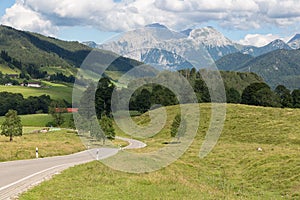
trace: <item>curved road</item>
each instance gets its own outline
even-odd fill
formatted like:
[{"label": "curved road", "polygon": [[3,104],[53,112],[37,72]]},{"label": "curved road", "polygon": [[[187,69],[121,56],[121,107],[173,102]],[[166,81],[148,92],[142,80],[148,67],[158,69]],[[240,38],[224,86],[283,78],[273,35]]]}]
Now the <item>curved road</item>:
[{"label": "curved road", "polygon": [[142,142],[137,140],[131,139],[120,137],[116,137],[116,139],[119,139],[125,141],[129,143],[129,145],[121,149],[135,149],[142,148],[146,147],[146,144]]},{"label": "curved road", "polygon": [[[0,163],[0,199],[10,199],[15,197],[29,188],[39,183],[55,174],[60,172],[68,168],[76,165],[85,163],[93,161],[97,158],[97,149],[92,149],[70,155],[36,159],[30,160],[26,160],[3,162]],[[119,149],[113,148],[99,148],[98,157],[99,159],[103,159],[114,155],[118,153]],[[122,149],[131,149],[142,148],[146,146],[146,144],[136,140],[118,137],[120,139],[129,142],[129,145]]]}]

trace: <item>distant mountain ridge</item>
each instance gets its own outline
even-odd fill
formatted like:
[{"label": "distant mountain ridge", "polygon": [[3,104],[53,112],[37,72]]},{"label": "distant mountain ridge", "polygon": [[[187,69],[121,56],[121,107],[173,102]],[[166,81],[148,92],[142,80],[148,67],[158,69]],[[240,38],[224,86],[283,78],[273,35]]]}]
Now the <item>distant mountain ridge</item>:
[{"label": "distant mountain ridge", "polygon": [[239,53],[232,54],[225,56],[217,61],[216,62],[217,67],[221,70],[234,71],[249,72],[253,72],[259,75],[273,88],[280,84],[285,86],[291,89],[296,89],[300,88],[300,50],[293,50],[279,49],[262,55],[257,57],[251,57],[250,55]]},{"label": "distant mountain ridge", "polygon": [[112,51],[123,56],[138,60],[155,66],[160,69],[169,70],[179,70],[187,67],[204,68],[211,65],[214,62],[227,55],[239,52],[255,57],[280,49],[290,50],[300,47],[300,35],[297,35],[287,43],[279,39],[275,40],[268,44],[262,47],[248,46],[244,46],[232,41],[211,26],[193,29],[188,29],[178,32],[169,29],[165,26],[158,23],[148,25],[143,28],[123,33],[116,38],[106,43],[98,45],[94,43],[84,43],[91,47]]},{"label": "distant mountain ridge", "polygon": [[[180,33],[169,29],[165,26],[160,24],[151,24],[143,28],[124,33],[117,37],[116,39],[101,45],[97,45],[98,48],[112,51],[123,56],[128,57],[156,66],[161,69],[173,70],[177,70],[198,65],[203,66],[208,66],[215,60],[220,58],[224,55],[231,53],[238,52],[238,45],[233,42],[212,27],[207,27],[200,29],[189,29]],[[156,51],[155,55],[152,51]],[[188,62],[192,65],[187,65]]]},{"label": "distant mountain ridge", "polygon": [[271,52],[279,49],[292,50],[292,48],[287,44],[283,41],[279,39],[277,39],[262,47],[257,47],[251,46],[243,48],[241,52],[245,54],[248,54],[255,57]]}]

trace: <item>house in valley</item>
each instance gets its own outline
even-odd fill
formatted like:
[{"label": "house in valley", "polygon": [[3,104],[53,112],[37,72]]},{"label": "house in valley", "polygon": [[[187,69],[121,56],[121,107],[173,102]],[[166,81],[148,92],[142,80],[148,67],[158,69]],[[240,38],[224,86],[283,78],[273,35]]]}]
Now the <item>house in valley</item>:
[{"label": "house in valley", "polygon": [[35,82],[30,82],[27,84],[27,88],[28,87],[40,88],[41,87],[41,83]]}]

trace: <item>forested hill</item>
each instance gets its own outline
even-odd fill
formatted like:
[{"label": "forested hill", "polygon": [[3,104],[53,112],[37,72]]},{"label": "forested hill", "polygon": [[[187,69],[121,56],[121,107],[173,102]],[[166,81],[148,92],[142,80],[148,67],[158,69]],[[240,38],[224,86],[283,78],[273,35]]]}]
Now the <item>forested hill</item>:
[{"label": "forested hill", "polygon": [[221,70],[235,71],[248,72],[253,72],[257,74],[263,78],[273,89],[278,85],[284,85],[290,89],[298,89],[300,84],[300,49],[297,50],[276,50],[262,55],[257,57],[251,57],[250,55],[239,53],[232,54],[225,56],[216,62],[217,67]]},{"label": "forested hill", "polygon": [[24,65],[32,64],[39,67],[42,66],[64,66],[62,67],[72,66],[79,67],[82,62],[92,49],[78,42],[70,42],[64,41],[34,33],[22,31],[17,30],[6,26],[0,25],[0,50],[5,51],[17,60],[22,62]]},{"label": "forested hill", "polygon": [[[45,36],[35,33],[17,30],[13,28],[1,25],[0,26],[0,71],[4,74],[20,74],[20,79],[43,79],[52,75],[53,80],[55,80],[71,82],[78,70],[84,60],[93,49],[78,42],[63,41],[55,38]],[[135,66],[143,64],[139,62],[128,58],[118,57],[115,53],[102,50],[96,50],[102,58],[116,58],[116,60],[112,63],[108,69],[110,71],[114,71],[127,72]]]}]

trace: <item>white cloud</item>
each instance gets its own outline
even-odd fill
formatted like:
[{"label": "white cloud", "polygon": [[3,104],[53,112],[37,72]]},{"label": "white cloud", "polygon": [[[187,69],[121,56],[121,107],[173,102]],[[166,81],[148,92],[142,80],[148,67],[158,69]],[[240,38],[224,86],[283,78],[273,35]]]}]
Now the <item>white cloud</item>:
[{"label": "white cloud", "polygon": [[[260,47],[264,46],[275,40],[280,38],[280,37],[281,36],[270,34],[263,35],[261,34],[247,34],[244,39],[240,40],[239,43],[245,45],[251,45],[255,46]],[[286,41],[286,38],[281,38],[283,41]]]},{"label": "white cloud", "polygon": [[191,2],[184,1],[180,0],[155,0],[154,4],[157,8],[167,10],[165,11],[178,12],[186,12],[191,10],[192,8]]},{"label": "white cloud", "polygon": [[4,15],[1,19],[1,23],[5,25],[12,26],[19,29],[24,30],[28,30],[37,32],[48,35],[53,35],[57,32],[57,27],[53,25],[51,21],[46,19],[42,17],[42,15],[18,3],[7,9],[6,10],[6,15]]},{"label": "white cloud", "polygon": [[141,27],[147,24],[157,22],[162,23],[171,28],[178,29],[183,29],[193,25],[215,21],[227,28],[240,29],[245,30],[262,28],[267,25],[284,26],[295,25],[300,22],[300,5],[297,0],[229,0],[213,0],[209,1],[205,0],[123,0],[119,2],[115,2],[112,0],[25,0],[17,2],[12,8],[7,9],[6,13],[1,22],[15,27],[44,33],[61,26],[92,26],[104,31],[123,31]]}]

